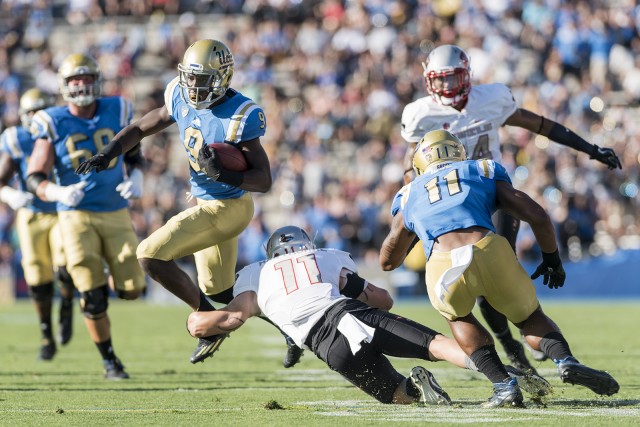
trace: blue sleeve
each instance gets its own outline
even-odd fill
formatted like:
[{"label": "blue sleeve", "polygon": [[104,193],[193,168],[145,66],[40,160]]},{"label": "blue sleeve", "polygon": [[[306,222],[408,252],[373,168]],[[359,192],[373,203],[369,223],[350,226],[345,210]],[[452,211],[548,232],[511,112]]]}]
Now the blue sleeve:
[{"label": "blue sleeve", "polygon": [[266,117],[262,109],[263,108],[254,108],[249,114],[246,120],[244,128],[242,132],[242,141],[246,141],[261,137],[265,135],[266,131]]},{"label": "blue sleeve", "polygon": [[510,177],[509,176],[506,170],[501,164],[497,163],[495,163],[495,170],[494,179],[497,181],[507,181],[505,182],[511,183]]}]

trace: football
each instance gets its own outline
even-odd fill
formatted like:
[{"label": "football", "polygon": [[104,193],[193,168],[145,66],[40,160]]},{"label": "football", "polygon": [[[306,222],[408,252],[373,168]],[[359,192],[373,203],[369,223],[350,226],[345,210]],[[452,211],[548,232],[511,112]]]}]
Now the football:
[{"label": "football", "polygon": [[248,164],[242,152],[233,145],[225,143],[215,143],[210,145],[211,149],[219,159],[222,166],[226,169],[233,171],[242,172],[248,170]]}]

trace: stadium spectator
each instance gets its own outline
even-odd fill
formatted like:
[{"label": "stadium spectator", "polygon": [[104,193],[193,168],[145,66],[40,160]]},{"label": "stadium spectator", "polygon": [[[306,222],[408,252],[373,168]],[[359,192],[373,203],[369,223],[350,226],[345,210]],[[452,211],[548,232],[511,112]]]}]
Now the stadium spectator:
[{"label": "stadium spectator", "polygon": [[[69,273],[80,294],[80,305],[90,337],[102,356],[106,380],[117,380],[130,378],[114,351],[108,310],[109,284],[103,267],[108,266],[114,290],[119,298],[133,301],[141,295],[145,287],[145,278],[133,251],[139,242],[132,228],[127,199],[139,197],[142,189],[143,174],[140,168],[142,163],[139,144],[122,159],[114,159],[107,171],[99,175],[94,173],[79,178],[74,172],[81,160],[95,153],[131,120],[132,110],[130,102],[120,97],[100,97],[100,71],[94,58],[81,54],[72,54],[63,60],[59,69],[60,92],[67,105],[39,110],[33,118],[31,130],[35,143],[28,165],[26,183],[28,190],[44,201],[57,202],[59,225]],[[123,176],[126,162],[128,177]],[[51,174],[52,170],[55,175],[55,184]]]},{"label": "stadium spectator", "polygon": [[530,346],[555,362],[563,382],[587,387],[597,394],[609,396],[618,392],[620,386],[608,373],[592,369],[578,362],[556,324],[544,314],[536,296],[534,284],[518,261],[507,238],[497,234],[491,218],[498,208],[529,224],[542,250],[542,262],[530,278],[544,277],[544,284],[552,288],[563,287],[565,274],[559,254],[554,229],[549,217],[542,207],[522,192],[514,189],[504,167],[490,159],[468,160],[463,143],[449,131],[434,130],[426,133],[416,147],[413,162],[416,178],[400,190],[394,199],[392,210],[393,222],[380,254],[380,264],[384,270],[392,270],[400,265],[417,237],[422,241],[427,261],[425,279],[431,304],[448,321],[454,337],[479,370],[493,383],[494,393],[487,403],[486,407],[522,406],[522,396],[517,383],[508,373],[498,356],[491,336],[472,313],[477,297],[484,296],[489,303],[519,328]]},{"label": "stadium spectator", "polygon": [[[65,346],[72,338],[74,284],[66,268],[66,260],[59,230],[55,203],[41,201],[28,192],[26,184],[27,163],[34,146],[34,140],[29,131],[33,114],[40,110],[52,106],[54,101],[50,96],[37,89],[30,89],[20,97],[20,111],[21,125],[6,129],[0,136],[0,201],[10,206],[16,213],[15,226],[17,231],[21,252],[21,260],[26,282],[38,316],[41,335],[41,344],[38,356],[39,360],[52,360],[57,350],[56,342],[53,335],[52,308],[54,297],[54,274],[57,278],[60,290],[59,329],[59,343]],[[11,185],[15,176],[18,189]]]}]

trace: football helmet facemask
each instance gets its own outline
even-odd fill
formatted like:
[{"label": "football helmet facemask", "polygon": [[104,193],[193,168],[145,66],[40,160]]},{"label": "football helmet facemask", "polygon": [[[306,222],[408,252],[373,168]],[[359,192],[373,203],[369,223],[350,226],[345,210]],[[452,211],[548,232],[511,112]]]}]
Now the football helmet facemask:
[{"label": "football helmet facemask", "polygon": [[21,97],[19,103],[19,113],[22,127],[28,130],[32,120],[33,113],[45,108],[52,106],[54,102],[53,98],[49,95],[36,88],[33,88],[26,91]]},{"label": "football helmet facemask", "polygon": [[205,109],[224,96],[230,84],[234,69],[234,60],[230,50],[225,44],[219,41],[210,39],[205,39],[194,42],[186,51],[182,62],[178,65],[179,75],[179,82],[184,100],[191,106],[197,109]]},{"label": "football helmet facemask", "polygon": [[[76,105],[81,107],[90,105],[100,96],[101,80],[100,70],[96,61],[92,58],[86,55],[80,54],[73,54],[65,58],[59,67],[58,74],[60,89],[63,99]],[[85,84],[69,86],[69,78],[76,76],[84,76],[89,74],[95,78],[91,84]]]},{"label": "football helmet facemask", "polygon": [[308,234],[301,228],[294,226],[286,226],[278,229],[272,234],[267,243],[266,247],[267,257],[271,259],[278,256],[288,254],[299,251],[315,249],[315,247]]},{"label": "football helmet facemask", "polygon": [[425,85],[428,92],[436,102],[442,105],[456,107],[466,102],[471,88],[471,72],[468,55],[459,47],[452,45],[443,45],[432,50],[429,54],[426,61],[422,63],[424,70]]},{"label": "football helmet facemask", "polygon": [[466,151],[463,145],[458,138],[449,132],[444,130],[436,130],[426,133],[418,144],[413,155],[413,168],[417,176],[421,175],[431,168],[436,165],[444,166],[444,163],[463,161],[467,159]]}]

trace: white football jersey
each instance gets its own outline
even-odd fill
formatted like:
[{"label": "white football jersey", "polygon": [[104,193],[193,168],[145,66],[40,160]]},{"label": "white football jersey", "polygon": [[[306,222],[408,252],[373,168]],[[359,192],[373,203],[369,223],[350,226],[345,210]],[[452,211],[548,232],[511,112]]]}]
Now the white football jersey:
[{"label": "white football jersey", "polygon": [[428,131],[444,129],[458,137],[465,147],[468,158],[473,159],[488,158],[499,162],[501,158],[499,135],[499,129],[505,122],[517,109],[517,105],[509,88],[501,83],[472,86],[466,106],[460,111],[450,106],[444,106],[439,104],[430,96],[423,97],[409,104],[404,108],[401,121],[401,135],[408,143],[418,143]]},{"label": "white football jersey", "polygon": [[356,265],[348,253],[334,249],[313,249],[276,257],[268,261],[252,264],[244,268],[238,273],[234,287],[234,296],[246,291],[256,291],[259,308],[263,315],[267,317],[296,342],[302,348],[310,330],[329,308],[346,297],[340,294],[339,287],[340,273],[344,268],[356,273]]}]

